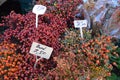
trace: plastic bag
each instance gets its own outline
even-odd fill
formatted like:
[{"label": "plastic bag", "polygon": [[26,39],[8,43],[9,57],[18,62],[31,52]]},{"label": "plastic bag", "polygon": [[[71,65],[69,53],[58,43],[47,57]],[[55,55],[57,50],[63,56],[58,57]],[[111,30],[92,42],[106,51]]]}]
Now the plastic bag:
[{"label": "plastic bag", "polygon": [[83,0],[84,6],[84,7],[87,11],[89,15],[94,11],[95,1],[93,0]]},{"label": "plastic bag", "polygon": [[105,8],[103,9],[108,8],[115,8],[119,6],[120,6],[120,0],[96,0],[98,1],[93,3],[96,3],[94,5],[94,9],[90,15],[92,16],[93,15],[97,12],[102,8]]},{"label": "plastic bag", "polygon": [[[98,0],[97,2],[93,0],[83,0],[85,9],[86,9],[88,14],[90,14],[87,16],[89,16],[92,23],[92,27],[93,29],[94,27],[93,26],[102,26],[104,19],[106,13],[108,9],[105,4],[108,2],[104,0]],[[96,30],[97,29],[95,29],[95,30]]]},{"label": "plastic bag", "polygon": [[[106,0],[99,0],[95,3],[94,8],[94,10],[90,13],[91,19],[92,17],[93,22],[92,22],[95,27],[96,22],[98,24],[100,25],[98,26],[102,26],[104,23],[105,16],[107,12],[111,6],[110,2],[111,4],[111,1],[109,0],[110,1]],[[95,24],[94,25],[94,23],[95,23]]]},{"label": "plastic bag", "polygon": [[90,17],[91,21],[92,25],[91,23],[93,31],[94,32],[96,33],[100,30],[104,31],[105,34],[108,34],[113,36],[114,35],[115,36],[116,35],[116,37],[120,37],[119,35],[117,35],[115,34],[119,34],[116,32],[120,31],[120,29],[115,27],[114,28],[116,29],[111,28],[108,32],[108,28],[109,24],[111,24],[113,23],[108,20],[111,20],[112,22],[112,18],[110,19],[111,16],[116,9],[116,8],[120,6],[120,0],[83,0],[85,9],[86,9]]},{"label": "plastic bag", "polygon": [[79,14],[78,12],[75,16],[76,18],[80,16],[84,16],[85,17],[80,19],[83,19],[87,20],[88,25],[87,28],[90,29],[91,28],[91,24],[89,15],[87,11],[82,4],[78,6],[77,10],[79,10]]},{"label": "plastic bag", "polygon": [[120,8],[116,9],[114,13],[112,15],[110,19],[107,27],[105,28],[106,34],[110,35],[116,38],[120,39]]}]

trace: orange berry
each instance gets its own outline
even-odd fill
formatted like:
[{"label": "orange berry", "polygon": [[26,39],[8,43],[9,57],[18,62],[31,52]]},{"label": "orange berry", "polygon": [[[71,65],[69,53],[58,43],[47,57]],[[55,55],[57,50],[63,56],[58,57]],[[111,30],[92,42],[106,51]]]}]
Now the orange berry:
[{"label": "orange berry", "polygon": [[90,56],[91,54],[91,52],[88,52],[87,55]]},{"label": "orange berry", "polygon": [[107,47],[107,44],[104,44],[104,47]]},{"label": "orange berry", "polygon": [[12,57],[8,56],[6,57],[9,59]]},{"label": "orange berry", "polygon": [[87,75],[86,80],[90,80],[90,77],[88,76]]},{"label": "orange berry", "polygon": [[5,74],[4,79],[4,80],[8,80],[8,78]]},{"label": "orange berry", "polygon": [[15,48],[15,44],[14,44],[9,45],[13,48],[14,46]]},{"label": "orange berry", "polygon": [[97,38],[96,40],[95,38],[95,42],[98,42]]},{"label": "orange berry", "polygon": [[116,53],[115,56],[118,57],[120,56]]},{"label": "orange berry", "polygon": [[2,55],[2,52],[0,52],[0,55]]},{"label": "orange berry", "polygon": [[111,64],[107,67],[110,69],[114,68],[113,67]]},{"label": "orange berry", "polygon": [[106,49],[106,53],[109,53],[111,51],[107,50]]},{"label": "orange berry", "polygon": [[103,47],[102,50],[105,51],[106,51],[106,48]]},{"label": "orange berry", "polygon": [[78,54],[79,53],[82,51],[78,50]]},{"label": "orange berry", "polygon": [[104,64],[108,63],[107,62],[107,60],[104,60]]},{"label": "orange berry", "polygon": [[101,63],[100,62],[99,60],[96,60],[96,63],[97,65]]},{"label": "orange berry", "polygon": [[107,59],[108,61],[109,58],[108,54],[107,56],[106,54],[105,59]]},{"label": "orange berry", "polygon": [[117,63],[115,62],[111,63],[115,66],[117,66]]},{"label": "orange berry", "polygon": [[107,76],[111,76],[111,73],[109,72],[108,71]]},{"label": "orange berry", "polygon": [[16,76],[15,79],[18,79],[18,76]]}]

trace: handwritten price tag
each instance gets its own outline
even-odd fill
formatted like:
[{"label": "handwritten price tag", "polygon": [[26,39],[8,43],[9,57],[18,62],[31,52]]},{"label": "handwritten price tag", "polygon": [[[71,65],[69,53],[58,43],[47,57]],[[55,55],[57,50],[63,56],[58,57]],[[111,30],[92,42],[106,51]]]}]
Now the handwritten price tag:
[{"label": "handwritten price tag", "polygon": [[86,27],[87,27],[87,20],[75,20],[74,23],[75,28]]},{"label": "handwritten price tag", "polygon": [[37,56],[41,56],[39,57],[49,59],[52,53],[53,49],[53,48],[47,46],[34,42],[33,41],[30,51],[30,53],[36,55]]},{"label": "handwritten price tag", "polygon": [[45,7],[47,6],[39,5],[35,5],[33,8],[32,12],[36,14],[36,29],[38,25],[38,15],[43,15],[45,12],[47,8]]},{"label": "handwritten price tag", "polygon": [[75,28],[80,28],[81,39],[82,37],[83,39],[83,33],[82,29],[83,27],[87,27],[87,20],[75,20],[74,23]]},{"label": "handwritten price tag", "polygon": [[47,8],[45,7],[47,6],[39,5],[35,5],[33,8],[32,12],[39,15],[43,15],[45,12]]}]

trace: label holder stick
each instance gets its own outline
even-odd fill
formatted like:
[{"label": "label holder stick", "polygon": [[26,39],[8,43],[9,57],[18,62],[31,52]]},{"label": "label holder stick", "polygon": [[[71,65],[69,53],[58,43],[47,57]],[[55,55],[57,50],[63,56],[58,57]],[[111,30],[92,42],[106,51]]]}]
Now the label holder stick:
[{"label": "label holder stick", "polygon": [[34,69],[36,69],[37,62],[41,59],[43,58],[40,57],[39,59],[38,56],[36,56],[36,60],[34,65]]},{"label": "label holder stick", "polygon": [[80,33],[82,39],[83,38],[83,34],[82,27],[78,28],[80,29]]},{"label": "label holder stick", "polygon": [[36,29],[38,26],[38,14],[36,14]]}]

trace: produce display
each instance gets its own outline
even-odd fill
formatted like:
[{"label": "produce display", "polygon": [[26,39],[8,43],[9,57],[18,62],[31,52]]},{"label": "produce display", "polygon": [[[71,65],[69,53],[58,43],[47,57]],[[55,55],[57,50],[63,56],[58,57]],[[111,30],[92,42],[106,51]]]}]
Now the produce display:
[{"label": "produce display", "polygon": [[[25,14],[18,14],[13,11],[10,12],[9,15],[1,17],[2,21],[0,23],[0,76],[0,80],[119,80],[120,78],[120,44],[119,36],[118,34],[113,36],[114,35],[107,34],[107,28],[102,28],[104,27],[102,19],[100,25],[99,22],[94,22],[95,15],[94,17],[89,16],[92,13],[87,14],[88,8],[88,2],[85,6],[85,1],[79,0],[38,0],[35,5],[43,5],[47,8],[45,13],[41,15],[38,16],[38,20],[36,17],[36,14],[32,12],[32,10]],[[54,49],[53,50],[51,54],[49,59],[45,58],[45,57],[49,55],[50,48]],[[115,17],[113,21],[109,23],[111,23],[115,21],[116,24],[120,20]],[[111,28],[111,32],[113,28],[118,29],[118,25],[114,27],[114,26],[110,27],[110,25],[107,26]],[[38,7],[37,10],[41,10],[42,12],[43,7]],[[93,8],[94,5],[90,5],[89,9]],[[38,25],[36,28],[36,21],[38,21]],[[33,44],[33,42],[39,43],[37,45]],[[30,50],[34,50],[32,54],[31,55]],[[78,21],[76,20],[81,20],[75,23],[74,22],[74,21]],[[80,27],[78,28],[74,27],[76,26]],[[85,19],[86,23],[83,22]],[[116,14],[114,13],[112,17]],[[90,20],[94,20],[90,22]],[[116,13],[119,14],[119,12]],[[37,55],[40,54],[40,56]],[[106,35],[105,33],[106,30]]]}]

